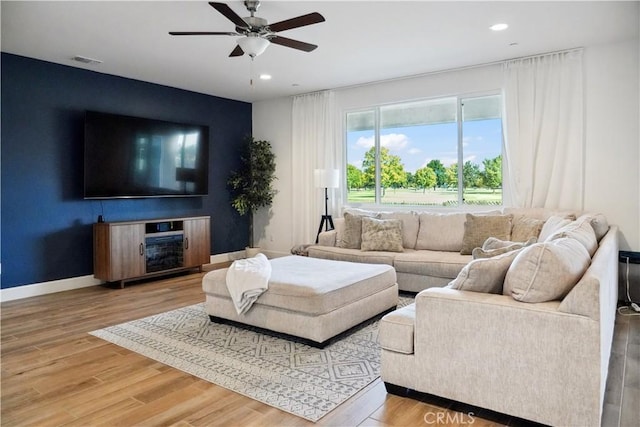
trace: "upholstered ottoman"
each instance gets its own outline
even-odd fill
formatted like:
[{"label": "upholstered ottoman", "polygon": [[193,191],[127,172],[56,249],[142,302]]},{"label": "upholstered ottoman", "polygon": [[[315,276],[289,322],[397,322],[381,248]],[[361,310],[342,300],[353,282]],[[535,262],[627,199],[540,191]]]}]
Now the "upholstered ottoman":
[{"label": "upholstered ottoman", "polygon": [[271,259],[271,276],[268,283],[268,288],[245,314],[238,315],[226,285],[226,269],[210,271],[203,278],[202,286],[206,296],[205,308],[212,321],[232,321],[298,337],[314,345],[322,347],[333,337],[379,314],[397,307],[398,291],[395,270],[390,265],[355,263],[294,256]]}]

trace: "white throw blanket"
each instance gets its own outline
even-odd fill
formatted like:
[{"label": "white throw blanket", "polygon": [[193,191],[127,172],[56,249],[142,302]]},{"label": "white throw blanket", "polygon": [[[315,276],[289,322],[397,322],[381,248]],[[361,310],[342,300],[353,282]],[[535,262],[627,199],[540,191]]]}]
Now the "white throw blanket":
[{"label": "white throw blanket", "polygon": [[265,255],[260,253],[255,256],[256,257],[234,261],[228,269],[226,277],[226,284],[237,311],[238,315],[245,314],[261,294],[265,292],[268,288],[268,282],[271,276],[272,267],[269,261]]}]

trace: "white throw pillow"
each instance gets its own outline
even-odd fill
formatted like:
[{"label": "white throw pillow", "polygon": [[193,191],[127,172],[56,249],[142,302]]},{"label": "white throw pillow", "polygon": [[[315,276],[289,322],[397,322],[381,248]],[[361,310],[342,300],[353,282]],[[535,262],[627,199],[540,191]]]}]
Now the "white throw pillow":
[{"label": "white throw pillow", "polygon": [[594,255],[598,248],[598,244],[594,230],[587,219],[580,221],[576,220],[558,230],[548,237],[545,241],[550,241],[561,238],[567,237],[575,239],[581,243],[589,253],[590,257]]},{"label": "white throw pillow", "polygon": [[578,221],[584,220],[588,220],[594,231],[598,242],[602,239],[609,229],[609,225],[606,217],[602,214],[598,213],[596,214],[586,213],[578,218]]},{"label": "white throw pillow", "polygon": [[569,218],[555,215],[548,218],[545,222],[542,228],[538,237],[538,241],[543,242],[550,236],[555,232],[565,226],[571,223],[575,218]]},{"label": "white throw pillow", "polygon": [[580,279],[589,266],[591,260],[589,254],[583,245],[575,239],[567,237],[532,245],[521,250],[513,261],[506,274],[503,293],[512,295],[515,300],[533,303],[560,300],[566,296]]},{"label": "white throw pillow", "polygon": [[505,276],[511,264],[521,249],[519,249],[489,258],[476,259],[467,264],[453,281],[449,283],[447,287],[454,289],[488,293],[501,294]]}]

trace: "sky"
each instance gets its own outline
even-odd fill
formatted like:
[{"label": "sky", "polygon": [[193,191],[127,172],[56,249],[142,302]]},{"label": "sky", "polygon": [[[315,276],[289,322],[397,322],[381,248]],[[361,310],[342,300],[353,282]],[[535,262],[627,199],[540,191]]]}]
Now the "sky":
[{"label": "sky", "polygon": [[[381,131],[381,146],[389,149],[391,154],[400,156],[406,171],[414,173],[418,169],[425,166],[431,160],[438,159],[447,167],[458,161],[457,152],[457,123],[452,123],[384,129]],[[471,161],[479,165],[482,171],[482,159],[489,158],[494,158],[501,154],[502,137],[501,120],[495,119],[463,122],[463,152],[464,162]],[[364,155],[374,144],[374,132],[370,131],[347,132],[347,161],[360,169]]]}]

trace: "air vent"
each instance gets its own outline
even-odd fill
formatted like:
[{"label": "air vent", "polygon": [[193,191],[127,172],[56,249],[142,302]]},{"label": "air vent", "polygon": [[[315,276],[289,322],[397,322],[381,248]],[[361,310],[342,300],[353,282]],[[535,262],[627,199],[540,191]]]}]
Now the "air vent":
[{"label": "air vent", "polygon": [[103,61],[78,55],[71,58],[75,61],[87,64],[99,64],[103,63]]}]

